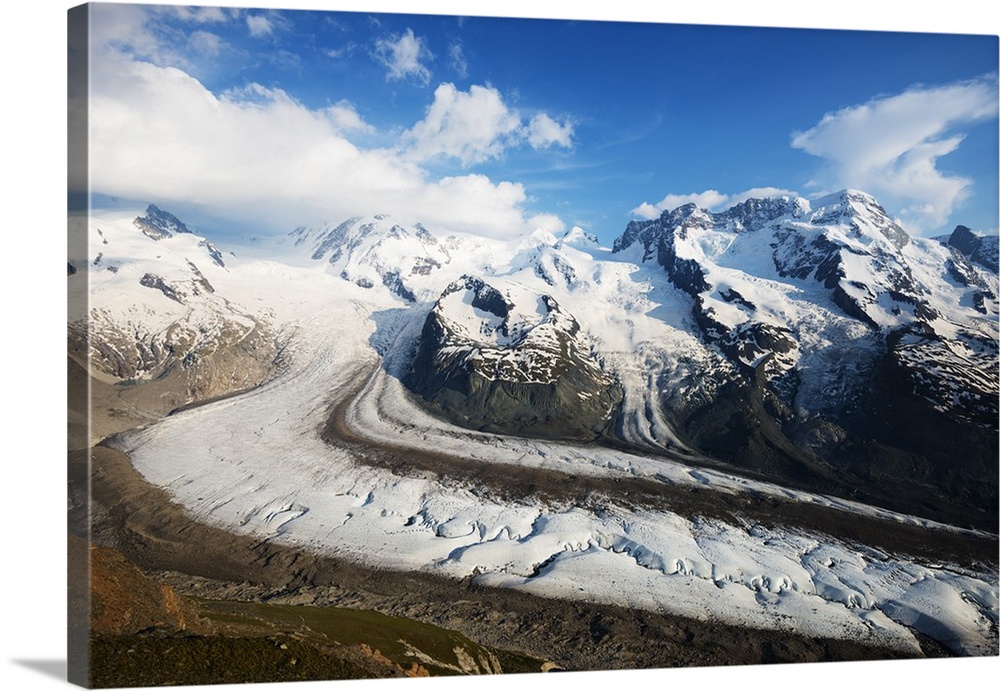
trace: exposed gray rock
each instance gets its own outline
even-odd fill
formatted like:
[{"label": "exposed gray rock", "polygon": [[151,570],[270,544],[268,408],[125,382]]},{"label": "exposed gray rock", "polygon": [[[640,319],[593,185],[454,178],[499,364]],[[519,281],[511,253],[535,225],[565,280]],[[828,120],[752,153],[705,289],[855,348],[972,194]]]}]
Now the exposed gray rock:
[{"label": "exposed gray rock", "polygon": [[173,286],[167,282],[161,277],[155,274],[147,273],[139,280],[142,286],[160,291],[167,298],[184,305],[184,301],[180,292]]},{"label": "exposed gray rock", "polygon": [[[415,357],[404,382],[432,410],[458,425],[481,430],[559,439],[595,439],[612,431],[622,394],[619,386],[606,375],[579,340],[579,325],[573,317],[565,313],[550,295],[537,296],[543,313],[538,323],[524,324],[514,319],[515,306],[500,290],[475,277],[465,276],[446,289],[426,318]],[[487,323],[494,324],[489,338],[477,339],[458,328],[447,297],[458,294],[465,303],[487,315]]]},{"label": "exposed gray rock", "polygon": [[975,233],[965,226],[959,224],[949,238],[947,244],[957,250],[970,261],[988,269],[994,273],[998,273],[998,264],[1000,264],[1000,239],[994,236],[982,236]]},{"label": "exposed gray rock", "polygon": [[146,215],[135,219],[133,224],[148,237],[154,240],[162,240],[178,233],[187,233],[191,232],[184,223],[179,220],[176,216],[160,209],[151,203],[147,208]]}]

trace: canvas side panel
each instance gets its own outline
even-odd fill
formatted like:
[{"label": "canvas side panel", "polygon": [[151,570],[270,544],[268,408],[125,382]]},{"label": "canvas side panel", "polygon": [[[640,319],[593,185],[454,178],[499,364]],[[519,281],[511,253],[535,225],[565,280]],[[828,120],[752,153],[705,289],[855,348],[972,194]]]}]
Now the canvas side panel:
[{"label": "canvas side panel", "polygon": [[89,349],[87,333],[88,297],[88,158],[89,30],[89,5],[82,5],[68,10],[68,101],[67,260],[68,268],[67,313],[67,376],[68,528],[68,581],[67,676],[70,683],[90,687],[89,660],[90,608],[89,565],[90,502],[89,471],[90,447],[90,396],[88,370]]}]

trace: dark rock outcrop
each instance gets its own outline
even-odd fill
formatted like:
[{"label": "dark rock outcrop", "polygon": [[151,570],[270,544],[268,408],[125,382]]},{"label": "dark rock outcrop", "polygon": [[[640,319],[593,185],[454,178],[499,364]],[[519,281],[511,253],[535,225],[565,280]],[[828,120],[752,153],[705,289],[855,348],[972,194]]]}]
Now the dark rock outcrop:
[{"label": "dark rock outcrop", "polygon": [[[611,431],[622,396],[621,390],[602,370],[579,341],[579,324],[549,296],[537,296],[542,314],[537,323],[525,323],[515,319],[515,305],[496,288],[479,279],[467,275],[446,289],[425,320],[415,357],[403,383],[418,395],[429,409],[456,424],[473,429],[556,439],[595,439]],[[464,303],[486,316],[480,333],[491,330],[487,338],[477,338],[457,325],[457,317],[449,311]]]},{"label": "dark rock outcrop", "polygon": [[947,244],[957,250],[970,261],[986,268],[994,273],[998,273],[998,264],[1000,264],[1000,257],[998,253],[1000,242],[996,236],[980,236],[964,225],[959,225],[954,230],[948,240]]},{"label": "dark rock outcrop", "polygon": [[151,203],[147,208],[146,215],[135,219],[133,224],[148,237],[154,240],[161,240],[172,236],[178,233],[187,233],[191,232],[184,223],[171,213],[162,210]]}]

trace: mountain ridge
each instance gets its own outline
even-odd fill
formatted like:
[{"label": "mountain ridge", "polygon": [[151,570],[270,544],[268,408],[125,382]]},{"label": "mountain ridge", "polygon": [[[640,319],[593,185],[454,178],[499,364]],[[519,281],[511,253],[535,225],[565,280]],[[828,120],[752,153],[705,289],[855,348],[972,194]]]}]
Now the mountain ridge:
[{"label": "mountain ridge", "polygon": [[[842,495],[860,492],[870,500],[912,511],[924,504],[994,507],[996,469],[997,366],[997,275],[989,269],[990,241],[965,228],[942,240],[909,237],[869,194],[849,189],[814,201],[785,197],[747,200],[719,213],[684,204],[649,221],[631,221],[609,249],[575,226],[561,235],[537,233],[507,242],[452,235],[440,238],[421,224],[403,225],[382,214],[292,231],[282,252],[352,285],[351,300],[394,300],[407,320],[422,320],[393,346],[407,362],[393,370],[419,405],[460,426],[502,433],[617,444],[652,453],[670,449],[696,453],[742,472]],[[190,239],[207,263],[182,266],[187,283],[146,270],[139,284],[173,302],[216,300],[238,305],[238,297],[219,290],[212,271],[242,272],[239,262],[227,267],[177,219],[151,205],[145,214],[166,232],[155,245]],[[953,447],[932,443],[933,430],[944,430]],[[902,435],[916,421],[927,433]]]}]

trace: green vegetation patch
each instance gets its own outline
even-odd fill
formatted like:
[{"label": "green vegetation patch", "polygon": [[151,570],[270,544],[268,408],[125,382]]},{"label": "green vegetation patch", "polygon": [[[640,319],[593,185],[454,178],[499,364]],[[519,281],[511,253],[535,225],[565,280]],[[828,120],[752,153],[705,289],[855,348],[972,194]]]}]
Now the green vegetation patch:
[{"label": "green vegetation patch", "polygon": [[460,633],[410,619],[389,616],[373,611],[326,607],[200,600],[204,616],[220,623],[237,623],[249,620],[281,632],[297,635],[316,645],[366,646],[406,670],[416,663],[433,675],[470,674],[540,671],[542,661],[515,653],[494,651],[476,643]]},{"label": "green vegetation patch", "polygon": [[97,688],[217,684],[372,678],[371,672],[354,663],[295,640],[258,637],[187,636],[183,637],[131,636],[94,636],[90,645],[91,673],[90,686]]}]

